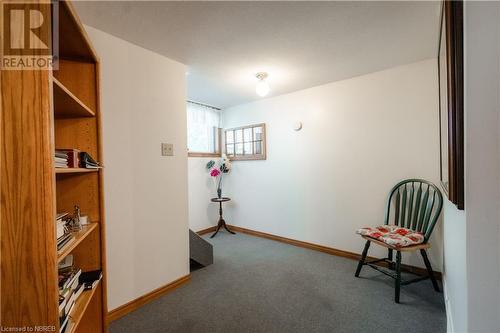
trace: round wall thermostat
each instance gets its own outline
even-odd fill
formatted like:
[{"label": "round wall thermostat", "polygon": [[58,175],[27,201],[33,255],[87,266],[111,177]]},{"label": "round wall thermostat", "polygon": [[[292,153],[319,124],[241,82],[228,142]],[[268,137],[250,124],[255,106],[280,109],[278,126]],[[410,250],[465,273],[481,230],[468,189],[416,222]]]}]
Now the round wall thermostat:
[{"label": "round wall thermostat", "polygon": [[293,129],[296,131],[298,131],[302,129],[302,124],[299,120],[298,122],[293,123]]}]

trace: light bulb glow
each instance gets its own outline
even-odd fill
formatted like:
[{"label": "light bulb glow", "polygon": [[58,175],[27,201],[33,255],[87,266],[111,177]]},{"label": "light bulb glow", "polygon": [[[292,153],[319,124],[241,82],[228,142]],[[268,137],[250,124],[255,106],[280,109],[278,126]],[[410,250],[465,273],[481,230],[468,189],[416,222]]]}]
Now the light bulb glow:
[{"label": "light bulb glow", "polygon": [[269,84],[264,80],[259,80],[259,81],[256,86],[256,92],[259,96],[263,97],[267,95],[269,93],[270,89]]}]

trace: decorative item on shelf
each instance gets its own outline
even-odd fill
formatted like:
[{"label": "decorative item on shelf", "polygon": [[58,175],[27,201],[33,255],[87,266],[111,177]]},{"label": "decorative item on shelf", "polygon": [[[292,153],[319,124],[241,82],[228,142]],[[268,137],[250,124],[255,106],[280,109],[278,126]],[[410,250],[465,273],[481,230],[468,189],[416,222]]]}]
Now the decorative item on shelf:
[{"label": "decorative item on shelf", "polygon": [[81,218],[80,213],[80,207],[77,205],[74,206],[74,211],[73,216],[70,221],[69,223],[69,227],[72,232],[82,231],[82,225],[80,221]]},{"label": "decorative item on shelf", "polygon": [[83,215],[85,216],[80,216],[80,223],[82,226],[87,225],[89,224],[89,220],[87,215]]},{"label": "decorative item on shelf", "polygon": [[206,169],[208,170],[210,175],[214,181],[217,188],[217,194],[218,198],[222,198],[222,185],[223,175],[228,173],[231,169],[231,162],[224,153],[221,159],[217,162],[213,160],[209,161],[206,165]]}]

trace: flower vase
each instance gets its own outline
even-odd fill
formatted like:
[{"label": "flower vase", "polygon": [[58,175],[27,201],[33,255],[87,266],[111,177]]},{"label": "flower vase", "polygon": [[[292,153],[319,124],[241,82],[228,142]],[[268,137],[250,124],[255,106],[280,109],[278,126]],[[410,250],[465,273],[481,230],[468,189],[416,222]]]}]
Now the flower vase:
[{"label": "flower vase", "polygon": [[221,199],[222,197],[222,191],[219,187],[217,190],[217,192],[218,198]]}]

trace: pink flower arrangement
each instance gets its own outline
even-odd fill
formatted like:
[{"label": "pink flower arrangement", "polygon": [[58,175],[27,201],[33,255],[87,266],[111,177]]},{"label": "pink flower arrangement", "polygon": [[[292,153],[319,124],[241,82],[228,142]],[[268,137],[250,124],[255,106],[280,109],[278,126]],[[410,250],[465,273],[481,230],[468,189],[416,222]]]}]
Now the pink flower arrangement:
[{"label": "pink flower arrangement", "polygon": [[212,160],[207,163],[206,168],[209,172],[210,176],[213,178],[215,183],[217,187],[217,193],[219,198],[221,198],[222,188],[222,182],[223,174],[229,173],[231,169],[231,162],[224,153],[221,159],[216,164],[216,161]]}]

